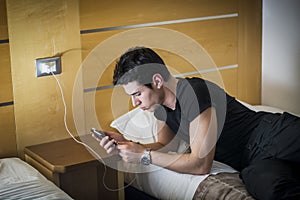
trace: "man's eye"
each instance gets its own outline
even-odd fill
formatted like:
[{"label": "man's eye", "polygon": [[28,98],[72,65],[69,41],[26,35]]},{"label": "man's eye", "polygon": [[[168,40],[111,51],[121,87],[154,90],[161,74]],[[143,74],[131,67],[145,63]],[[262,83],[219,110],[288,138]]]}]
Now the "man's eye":
[{"label": "man's eye", "polygon": [[140,96],[142,94],[140,93],[136,93],[135,96]]}]

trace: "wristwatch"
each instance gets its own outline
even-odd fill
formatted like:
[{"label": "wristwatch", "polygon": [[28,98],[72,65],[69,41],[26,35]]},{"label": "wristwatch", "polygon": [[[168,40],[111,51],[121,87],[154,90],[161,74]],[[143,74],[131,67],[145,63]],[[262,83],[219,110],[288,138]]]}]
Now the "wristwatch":
[{"label": "wristwatch", "polygon": [[151,149],[149,148],[147,148],[143,154],[141,158],[141,162],[143,165],[147,165],[151,164],[151,154],[150,156]]}]

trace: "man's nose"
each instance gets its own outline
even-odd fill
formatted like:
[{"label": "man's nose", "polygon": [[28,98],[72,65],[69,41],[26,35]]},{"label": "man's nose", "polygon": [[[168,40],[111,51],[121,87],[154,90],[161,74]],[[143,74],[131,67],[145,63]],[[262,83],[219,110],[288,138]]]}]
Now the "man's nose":
[{"label": "man's nose", "polygon": [[133,96],[132,97],[132,103],[134,107],[138,106],[140,103],[140,102],[137,97]]}]

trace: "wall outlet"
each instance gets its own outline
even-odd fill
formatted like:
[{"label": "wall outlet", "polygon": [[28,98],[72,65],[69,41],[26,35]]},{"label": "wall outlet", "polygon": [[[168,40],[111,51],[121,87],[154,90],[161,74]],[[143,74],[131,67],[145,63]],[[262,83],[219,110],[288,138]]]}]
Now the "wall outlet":
[{"label": "wall outlet", "polygon": [[47,58],[42,58],[36,59],[36,77],[38,77],[52,75],[51,72],[54,74],[60,74],[61,72],[61,57],[49,57]]}]

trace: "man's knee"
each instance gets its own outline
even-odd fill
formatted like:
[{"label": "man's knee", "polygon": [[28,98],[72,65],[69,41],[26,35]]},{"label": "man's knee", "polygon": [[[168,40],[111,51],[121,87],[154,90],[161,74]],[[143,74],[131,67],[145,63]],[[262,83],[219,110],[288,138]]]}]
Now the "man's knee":
[{"label": "man's knee", "polygon": [[244,182],[249,193],[256,198],[261,200],[282,199],[300,199],[300,183],[298,175],[296,174],[295,167],[291,164],[287,162],[280,160],[263,160],[255,163],[242,170],[241,175]]}]

